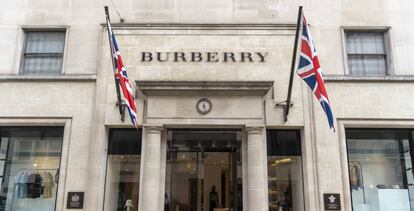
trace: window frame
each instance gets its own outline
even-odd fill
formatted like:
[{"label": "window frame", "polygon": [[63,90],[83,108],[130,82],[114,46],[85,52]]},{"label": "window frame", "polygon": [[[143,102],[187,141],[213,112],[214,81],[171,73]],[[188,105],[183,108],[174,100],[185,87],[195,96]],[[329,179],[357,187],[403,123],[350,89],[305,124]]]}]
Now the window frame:
[{"label": "window frame", "polygon": [[[374,26],[370,27],[364,26],[342,26],[341,28],[342,42],[343,58],[345,74],[347,76],[363,78],[370,77],[382,77],[391,76],[395,75],[393,65],[393,61],[391,39],[390,30],[391,32],[391,27],[385,26]],[[353,75],[350,70],[348,63],[348,54],[347,49],[346,36],[348,32],[371,33],[383,33],[384,38],[385,58],[385,75],[376,76],[362,75]],[[380,55],[378,54],[359,54],[362,55]]]},{"label": "window frame", "polygon": [[[22,32],[21,49],[20,57],[19,61],[18,75],[34,75],[25,73],[25,67],[24,63],[26,58],[26,54],[27,38],[27,33],[34,32],[63,32],[65,35],[63,48],[63,52],[61,53],[38,53],[37,55],[45,56],[61,54],[62,60],[62,65],[60,69],[60,71],[55,74],[40,74],[43,75],[62,75],[66,72],[64,70],[66,58],[65,60],[67,48],[69,27],[65,26],[43,26],[39,27],[27,26],[23,26],[21,32]],[[37,53],[32,53],[35,54]]]}]

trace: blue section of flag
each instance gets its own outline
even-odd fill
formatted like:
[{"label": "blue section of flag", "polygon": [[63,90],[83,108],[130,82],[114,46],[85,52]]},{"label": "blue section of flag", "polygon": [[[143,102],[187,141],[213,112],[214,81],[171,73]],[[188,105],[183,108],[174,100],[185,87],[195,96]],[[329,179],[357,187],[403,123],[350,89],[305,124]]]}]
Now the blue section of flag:
[{"label": "blue section of flag", "polygon": [[302,16],[302,23],[301,21],[302,29],[302,35],[300,40],[301,44],[301,47],[299,63],[297,73],[308,85],[314,93],[315,97],[317,98],[321,105],[327,117],[329,126],[330,128],[334,129],[334,118],[331,107],[328,95],[326,89],[316,50],[306,20],[304,16]]},{"label": "blue section of flag", "polygon": [[110,36],[110,41],[112,45],[112,49],[111,49],[113,56],[114,68],[117,84],[120,88],[122,95],[124,99],[123,102],[126,106],[131,120],[135,127],[138,128],[137,114],[137,110],[136,105],[133,94],[133,91],[128,79],[126,69],[124,66],[122,58],[119,49],[118,44],[115,38],[115,35],[112,30],[111,25],[107,18],[107,24]]}]

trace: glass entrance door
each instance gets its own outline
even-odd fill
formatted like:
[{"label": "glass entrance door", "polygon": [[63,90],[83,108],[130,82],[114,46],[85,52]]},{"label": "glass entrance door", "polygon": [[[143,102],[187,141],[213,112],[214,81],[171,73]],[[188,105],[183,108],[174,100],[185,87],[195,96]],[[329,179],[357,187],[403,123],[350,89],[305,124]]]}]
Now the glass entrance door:
[{"label": "glass entrance door", "polygon": [[171,157],[170,161],[171,169],[171,191],[170,189],[171,197],[171,206],[175,211],[177,207],[179,210],[202,210],[203,204],[203,199],[202,195],[203,191],[203,172],[202,165],[198,164],[203,162],[201,153],[197,152],[171,152]]},{"label": "glass entrance door", "polygon": [[165,197],[165,210],[180,211],[219,211],[242,210],[241,169],[240,146],[237,140],[239,136],[237,131],[196,131],[170,131],[169,135],[167,163],[166,188]]}]

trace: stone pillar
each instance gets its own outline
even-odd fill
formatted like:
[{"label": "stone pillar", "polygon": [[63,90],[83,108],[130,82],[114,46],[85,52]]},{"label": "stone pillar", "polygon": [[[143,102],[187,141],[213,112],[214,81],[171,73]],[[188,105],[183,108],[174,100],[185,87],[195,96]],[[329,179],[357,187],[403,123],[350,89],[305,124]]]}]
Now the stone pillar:
[{"label": "stone pillar", "polygon": [[139,206],[139,211],[155,211],[159,210],[159,204],[162,203],[159,198],[161,187],[160,181],[161,175],[161,137],[162,139],[161,133],[163,129],[161,126],[144,126],[145,139],[143,143],[141,163],[141,181],[140,186],[141,186]]},{"label": "stone pillar", "polygon": [[266,156],[266,152],[264,146],[265,138],[263,134],[264,126],[246,126],[247,136],[247,191],[246,191],[248,198],[248,207],[247,211],[263,211],[268,210],[267,182],[263,181],[267,178],[266,171],[266,161],[262,159]]}]

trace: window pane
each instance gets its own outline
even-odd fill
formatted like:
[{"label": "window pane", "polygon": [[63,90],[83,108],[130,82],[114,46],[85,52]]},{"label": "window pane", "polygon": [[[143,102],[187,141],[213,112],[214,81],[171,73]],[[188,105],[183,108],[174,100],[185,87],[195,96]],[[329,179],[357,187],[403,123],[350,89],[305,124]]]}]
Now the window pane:
[{"label": "window pane", "polygon": [[61,150],[62,145],[61,141],[57,140],[49,140],[47,141],[46,142],[46,150],[49,154],[53,154],[60,153],[60,148]]},{"label": "window pane", "polygon": [[348,55],[348,65],[351,75],[360,76],[381,76],[386,75],[386,61],[385,56],[381,55]]},{"label": "window pane", "polygon": [[387,67],[385,40],[385,32],[346,32],[346,45],[348,57],[348,64],[349,70],[351,75],[360,76],[382,76],[386,75]]},{"label": "window pane", "polygon": [[2,140],[6,137],[9,139],[7,149],[6,162],[1,161],[0,166],[1,172],[4,169],[2,180],[3,180],[1,191],[0,210],[13,211],[11,210],[28,211],[48,211],[55,210],[55,206],[58,182],[61,152],[61,147],[57,153],[50,154],[44,146],[48,137],[48,131],[53,131],[60,134],[59,137],[55,137],[59,141],[61,146],[63,140],[63,127],[3,127],[1,132]]},{"label": "window pane", "polygon": [[409,130],[373,130],[351,129],[347,131],[347,142],[348,150],[350,182],[353,210],[355,211],[376,210],[380,211],[384,210],[403,211],[414,210],[412,205],[413,197],[412,187],[413,183],[412,161],[411,157],[413,152],[412,143]]},{"label": "window pane", "polygon": [[300,145],[300,136],[299,131],[293,130],[285,131],[287,130],[267,130],[267,149],[268,155],[267,159],[268,163],[268,179],[269,207],[269,211],[278,211],[284,210],[304,211],[304,202],[302,176],[301,148]]},{"label": "window pane", "polygon": [[65,37],[65,32],[27,32],[26,50],[24,51],[27,53],[63,53]]},{"label": "window pane", "polygon": [[5,137],[3,137],[1,138],[0,149],[0,159],[6,159],[7,151],[8,144],[9,142],[9,138]]},{"label": "window pane", "polygon": [[5,161],[0,161],[0,176],[3,176],[4,173]]},{"label": "window pane", "polygon": [[55,57],[50,58],[46,57],[42,57],[38,58],[25,58],[24,71],[25,74],[60,74],[63,60],[63,58]]},{"label": "window pane", "polygon": [[105,199],[105,211],[123,211],[126,209],[124,207],[127,202],[127,200],[131,200],[132,206],[131,211],[135,211],[138,210],[138,206],[140,173],[140,155],[108,155],[107,172],[106,186]]},{"label": "window pane", "polygon": [[141,154],[141,144],[142,130],[138,130],[124,129],[112,129],[109,134],[109,141],[108,154]]},{"label": "window pane", "polygon": [[62,65],[63,61],[63,56],[65,40],[65,32],[26,32],[26,40],[21,73],[26,74],[46,74],[50,75],[57,74],[61,74]]},{"label": "window pane", "polygon": [[384,34],[382,33],[359,32],[348,32],[346,36],[347,52],[349,54],[384,54],[386,53],[384,43]]},{"label": "window pane", "polygon": [[287,155],[291,155],[300,156],[301,154],[301,150],[300,139],[298,131],[291,130],[291,131],[272,130],[268,130],[267,133],[267,139],[272,140],[267,142],[267,151],[268,155],[280,156]]},{"label": "window pane", "polygon": [[136,129],[111,129],[109,133],[108,150],[108,155],[105,190],[105,198],[104,211],[124,211],[127,203],[133,206],[129,210],[134,211],[138,210],[140,172],[141,150],[141,139],[142,130],[137,131]]}]

